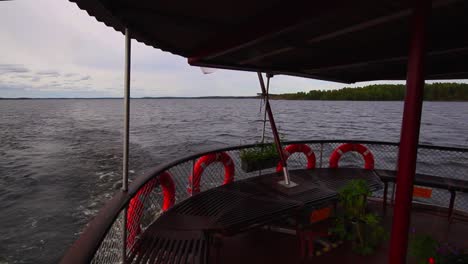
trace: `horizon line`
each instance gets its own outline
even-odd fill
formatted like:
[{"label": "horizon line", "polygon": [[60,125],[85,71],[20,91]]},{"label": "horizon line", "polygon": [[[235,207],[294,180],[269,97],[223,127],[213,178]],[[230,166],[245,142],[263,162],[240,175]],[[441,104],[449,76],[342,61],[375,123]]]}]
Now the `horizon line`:
[{"label": "horizon line", "polygon": [[[226,98],[241,99],[256,99],[261,97],[257,95],[258,96],[154,96],[134,97],[130,97],[130,99],[215,99],[217,98],[222,99]],[[11,99],[15,100],[19,100],[42,99],[123,99],[123,97],[0,97],[0,100],[11,100]]]}]

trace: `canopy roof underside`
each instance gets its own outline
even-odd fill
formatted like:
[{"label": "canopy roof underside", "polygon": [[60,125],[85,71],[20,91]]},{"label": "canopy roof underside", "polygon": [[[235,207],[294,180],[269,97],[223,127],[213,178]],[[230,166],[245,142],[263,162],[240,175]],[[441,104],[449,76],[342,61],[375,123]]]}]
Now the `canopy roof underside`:
[{"label": "canopy roof underside", "polygon": [[[302,1],[258,0],[254,1],[240,0],[209,0],[187,1],[158,0],[70,0],[99,20],[121,32],[127,27],[131,30],[133,38],[146,44],[187,58],[191,65],[240,70],[267,72],[349,83],[376,80],[405,80],[410,31],[411,1],[403,0],[370,0],[344,1],[336,0],[320,1],[306,0]],[[432,0],[426,63],[426,79],[468,79],[468,1]]]}]

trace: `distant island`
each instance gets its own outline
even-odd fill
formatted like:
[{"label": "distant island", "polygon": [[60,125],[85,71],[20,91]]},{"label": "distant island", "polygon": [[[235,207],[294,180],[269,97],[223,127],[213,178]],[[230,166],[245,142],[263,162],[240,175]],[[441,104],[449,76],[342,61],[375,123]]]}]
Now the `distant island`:
[{"label": "distant island", "polygon": [[[308,92],[303,92],[282,94],[270,95],[270,99],[291,100],[343,100],[366,101],[399,101],[404,100],[406,85],[379,84],[355,88],[350,88],[346,87],[338,90],[312,90]],[[424,100],[429,101],[468,101],[468,83],[434,83],[432,84],[425,84],[424,93]]]},{"label": "distant island", "polygon": [[[270,99],[277,100],[321,100],[366,101],[400,101],[404,100],[406,85],[382,84],[377,84],[353,88],[347,87],[335,90],[312,90],[308,92],[304,92],[280,94],[270,94]],[[429,101],[468,101],[468,83],[434,83],[425,85],[424,96],[424,100]],[[256,96],[211,96],[189,97],[172,97],[168,96],[162,97],[132,97],[132,99],[256,99],[261,97],[261,93]],[[56,99],[123,99],[120,97],[107,97],[85,98],[30,98],[26,97],[16,98],[0,98],[0,100],[32,100],[41,99],[45,100]]]}]

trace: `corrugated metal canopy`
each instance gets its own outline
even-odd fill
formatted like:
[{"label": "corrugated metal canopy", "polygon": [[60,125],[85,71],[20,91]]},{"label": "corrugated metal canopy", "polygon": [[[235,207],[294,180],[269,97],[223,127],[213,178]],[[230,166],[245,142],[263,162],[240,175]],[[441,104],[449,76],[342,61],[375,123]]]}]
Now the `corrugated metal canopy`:
[{"label": "corrugated metal canopy", "polygon": [[[243,70],[268,72],[350,83],[361,81],[406,79],[406,64],[409,42],[409,24],[411,16],[411,1],[401,0],[315,1],[311,0],[299,1],[259,0],[255,1],[239,0],[208,0],[188,1],[154,0],[70,0],[99,20],[121,32],[127,27],[131,30],[133,38],[146,44],[187,58],[191,65]],[[441,0],[433,2],[432,14],[430,19],[426,79],[468,79],[468,0],[453,1]]]}]

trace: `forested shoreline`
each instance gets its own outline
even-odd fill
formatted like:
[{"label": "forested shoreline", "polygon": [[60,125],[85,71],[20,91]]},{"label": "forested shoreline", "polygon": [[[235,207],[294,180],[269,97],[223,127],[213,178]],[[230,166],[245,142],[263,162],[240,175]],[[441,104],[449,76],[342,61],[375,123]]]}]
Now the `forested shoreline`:
[{"label": "forested shoreline", "polygon": [[[354,88],[347,87],[336,90],[312,90],[308,92],[303,92],[284,94],[270,95],[270,99],[303,100],[343,100],[366,101],[397,101],[404,100],[405,90],[405,85],[383,84],[377,84]],[[432,84],[425,84],[424,95],[424,100],[431,101],[468,101],[468,83],[434,83]]]}]

